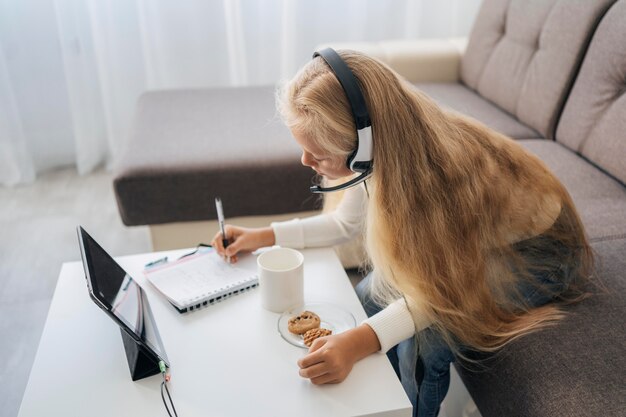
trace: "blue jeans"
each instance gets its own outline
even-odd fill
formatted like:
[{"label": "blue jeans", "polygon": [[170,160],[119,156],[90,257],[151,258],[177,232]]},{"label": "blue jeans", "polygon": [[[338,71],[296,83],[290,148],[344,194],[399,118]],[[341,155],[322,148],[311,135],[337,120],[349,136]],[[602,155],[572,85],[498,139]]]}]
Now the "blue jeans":
[{"label": "blue jeans", "polygon": [[[401,382],[403,387],[413,406],[413,416],[437,416],[440,405],[448,391],[450,380],[450,364],[454,359],[453,354],[437,333],[430,328],[422,331],[428,342],[424,347],[420,347],[419,356],[414,338],[410,338],[401,342],[386,354]],[[371,273],[354,288],[369,318],[383,309],[372,300],[368,290]]]},{"label": "blue jeans", "polygon": [[[389,351],[387,355],[407,394],[413,406],[413,417],[437,417],[442,402],[448,391],[450,383],[450,365],[455,359],[453,354],[438,332],[430,328],[421,331],[420,335],[426,343],[417,346],[415,337],[403,341]],[[354,288],[369,318],[383,309],[373,301],[369,293],[370,273]],[[522,287],[521,291],[526,301],[532,306],[540,306],[552,300],[551,296],[547,295],[533,287]],[[561,292],[565,286],[562,280],[549,276],[545,278],[541,276],[537,278],[545,284],[549,285],[554,292]]]}]

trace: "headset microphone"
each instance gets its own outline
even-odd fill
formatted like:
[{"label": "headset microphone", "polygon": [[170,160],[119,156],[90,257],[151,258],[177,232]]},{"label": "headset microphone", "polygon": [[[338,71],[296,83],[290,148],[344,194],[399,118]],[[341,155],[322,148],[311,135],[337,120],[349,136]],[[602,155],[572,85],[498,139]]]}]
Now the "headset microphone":
[{"label": "headset microphone", "polygon": [[316,51],[313,55],[313,58],[321,56],[331,69],[339,81],[346,94],[355,122],[357,133],[357,147],[349,156],[347,160],[347,166],[352,172],[361,174],[359,176],[345,183],[331,187],[322,187],[318,185],[310,187],[310,191],[314,193],[321,193],[339,191],[352,187],[364,181],[372,175],[373,163],[373,142],[370,117],[366,106],[364,97],[359,86],[356,78],[350,69],[336,51],[331,48],[328,48],[320,51]]}]

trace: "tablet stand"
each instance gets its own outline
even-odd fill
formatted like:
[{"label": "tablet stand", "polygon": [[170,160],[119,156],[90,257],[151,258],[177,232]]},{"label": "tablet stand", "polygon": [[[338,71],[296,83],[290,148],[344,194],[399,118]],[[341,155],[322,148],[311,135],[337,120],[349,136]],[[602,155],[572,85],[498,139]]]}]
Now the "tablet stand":
[{"label": "tablet stand", "polygon": [[159,359],[140,344],[137,341],[127,334],[127,332],[120,328],[121,333],[127,359],[131,375],[132,380],[135,381],[160,373],[159,365]]}]

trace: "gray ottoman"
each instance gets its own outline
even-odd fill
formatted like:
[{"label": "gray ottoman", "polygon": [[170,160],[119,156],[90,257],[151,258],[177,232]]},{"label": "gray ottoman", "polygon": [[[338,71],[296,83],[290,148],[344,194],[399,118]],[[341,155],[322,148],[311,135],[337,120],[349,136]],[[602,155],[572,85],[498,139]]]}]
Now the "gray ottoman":
[{"label": "gray ottoman", "polygon": [[312,181],[312,171],[300,164],[300,149],[276,113],[274,101],[275,86],[259,87],[181,90],[149,92],[141,97],[138,104],[131,136],[115,170],[114,188],[122,220],[127,225],[146,225],[216,219],[214,196],[221,196],[228,217],[290,213],[314,210],[321,207],[321,200],[308,191]]}]

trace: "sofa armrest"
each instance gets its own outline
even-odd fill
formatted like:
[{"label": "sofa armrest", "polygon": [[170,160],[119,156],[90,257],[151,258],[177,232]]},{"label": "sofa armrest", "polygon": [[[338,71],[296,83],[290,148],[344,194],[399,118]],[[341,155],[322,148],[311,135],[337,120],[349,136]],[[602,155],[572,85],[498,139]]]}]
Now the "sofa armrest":
[{"label": "sofa armrest", "polygon": [[337,49],[349,49],[359,51],[378,59],[385,63],[410,82],[414,83],[423,82],[455,82],[460,80],[460,65],[467,43],[467,38],[450,38],[445,39],[394,40],[377,42],[356,42],[334,43],[319,45],[318,50],[328,46]]}]

